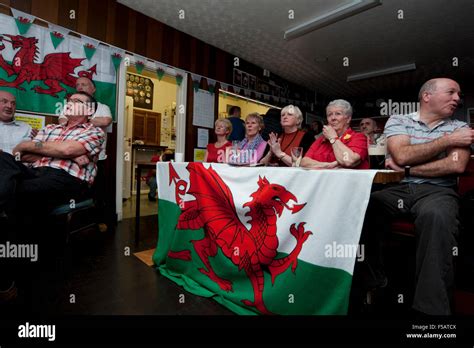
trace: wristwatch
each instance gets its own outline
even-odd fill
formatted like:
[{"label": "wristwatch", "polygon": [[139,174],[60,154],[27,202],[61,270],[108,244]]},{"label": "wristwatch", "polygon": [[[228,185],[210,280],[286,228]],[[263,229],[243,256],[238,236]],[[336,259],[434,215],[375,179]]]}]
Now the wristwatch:
[{"label": "wristwatch", "polygon": [[331,145],[335,143],[338,138],[339,137],[337,137],[329,139],[329,141]]}]

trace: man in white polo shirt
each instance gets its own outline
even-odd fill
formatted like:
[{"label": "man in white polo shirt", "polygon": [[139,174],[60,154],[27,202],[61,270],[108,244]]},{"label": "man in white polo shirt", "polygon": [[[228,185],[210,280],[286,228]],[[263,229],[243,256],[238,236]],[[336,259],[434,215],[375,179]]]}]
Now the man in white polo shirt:
[{"label": "man in white polo shirt", "polygon": [[432,315],[448,315],[452,313],[452,293],[454,282],[454,256],[457,243],[459,216],[458,196],[456,192],[456,176],[464,172],[470,158],[470,147],[474,140],[474,130],[470,129],[466,123],[451,118],[461,99],[460,87],[456,81],[445,78],[437,78],[425,82],[419,91],[420,110],[413,114],[392,116],[386,123],[384,133],[387,137],[389,157],[385,163],[388,168],[405,172],[405,179],[400,183],[379,191],[372,193],[366,215],[364,229],[367,246],[367,261],[372,267],[377,279],[376,286],[386,286],[386,278],[383,273],[381,246],[383,235],[389,232],[391,219],[402,216],[409,216],[414,220],[416,239],[415,290],[412,308],[417,312]]},{"label": "man in white polo shirt", "polygon": [[26,123],[15,120],[16,102],[16,98],[11,93],[4,91],[0,91],[0,150],[12,154],[12,151],[15,146],[22,142],[31,140],[32,128]]}]

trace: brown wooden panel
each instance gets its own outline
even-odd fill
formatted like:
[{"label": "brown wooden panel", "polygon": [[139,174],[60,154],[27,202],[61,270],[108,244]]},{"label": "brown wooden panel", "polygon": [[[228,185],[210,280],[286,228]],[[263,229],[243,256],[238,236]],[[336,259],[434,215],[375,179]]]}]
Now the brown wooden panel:
[{"label": "brown wooden panel", "polygon": [[134,52],[139,54],[145,56],[147,55],[147,51],[146,47],[148,43],[147,36],[148,31],[147,26],[148,21],[147,20],[147,16],[137,12],[136,15],[136,20],[135,43],[135,48]]},{"label": "brown wooden panel", "polygon": [[[77,31],[78,17],[79,13],[78,12],[78,0],[60,0],[59,3],[58,21],[58,25],[68,28],[74,31]],[[75,18],[71,18],[71,11],[74,11]]]},{"label": "brown wooden panel", "polygon": [[104,25],[104,23],[108,23],[107,19],[108,15],[107,1],[90,1],[88,5],[87,12],[87,35],[94,38],[102,41],[106,41],[107,37],[106,38],[107,25]]},{"label": "brown wooden panel", "polygon": [[114,0],[107,0],[107,19],[106,38],[106,42],[109,43],[114,43],[115,41],[115,30],[114,25],[115,27],[116,11],[116,1]]},{"label": "brown wooden panel", "polygon": [[128,25],[127,46],[127,50],[133,52],[135,51],[135,47],[136,27],[136,18],[137,12],[129,10],[128,17]]},{"label": "brown wooden panel", "polygon": [[10,0],[0,0],[0,3],[3,4],[8,5],[6,6],[11,6],[10,2],[11,4]]},{"label": "brown wooden panel", "polygon": [[170,27],[165,25],[164,27],[163,36],[163,46],[162,61],[167,64],[172,64],[173,54],[173,48],[175,44],[173,41],[174,35],[174,29]]},{"label": "brown wooden panel", "polygon": [[172,56],[172,60],[171,64],[174,66],[178,67],[179,66],[179,62],[181,49],[181,39],[182,41],[181,34],[182,34],[180,31],[174,30],[173,37],[173,41],[174,45],[169,47],[171,48],[172,47],[173,54]]},{"label": "brown wooden panel", "polygon": [[209,71],[209,65],[210,61],[209,57],[210,53],[210,45],[204,43],[203,49],[204,53],[203,58],[203,64],[202,75],[205,76],[210,76]]},{"label": "brown wooden panel", "polygon": [[191,37],[185,33],[181,33],[179,62],[177,65],[183,69],[190,71],[191,51]]},{"label": "brown wooden panel", "polygon": [[197,73],[197,66],[198,62],[197,55],[197,47],[198,41],[196,38],[192,37],[191,36],[190,47],[190,66],[189,71],[196,73]]},{"label": "brown wooden panel", "polygon": [[32,0],[32,6],[31,10],[32,10],[31,14],[35,16],[50,22],[53,23],[58,23],[59,0]]},{"label": "brown wooden panel", "polygon": [[88,22],[87,20],[88,16],[88,0],[78,0],[78,13],[77,20],[78,22],[77,27],[77,31],[80,33],[87,34],[87,30]]},{"label": "brown wooden panel", "polygon": [[32,5],[32,0],[11,0],[10,3],[10,5],[11,7],[16,9],[27,13],[31,13]]},{"label": "brown wooden panel", "polygon": [[162,24],[157,21],[147,17],[147,39],[148,37],[146,56],[153,59],[160,61],[161,60],[162,44]]},{"label": "brown wooden panel", "polygon": [[203,75],[204,53],[204,47],[205,43],[203,41],[199,40],[198,40],[196,48],[196,72],[201,75]]},{"label": "brown wooden panel", "polygon": [[118,2],[116,8],[115,25],[115,29],[114,42],[113,40],[114,45],[119,47],[123,49],[127,49],[128,31],[128,15],[130,9],[119,3]]},{"label": "brown wooden panel", "polygon": [[220,81],[226,81],[226,73],[225,75],[226,67],[225,68],[226,60],[226,52],[220,49],[216,49],[216,63],[215,61],[216,69],[216,79]]},{"label": "brown wooden panel", "polygon": [[216,67],[217,57],[217,48],[216,48],[213,46],[209,46],[209,59],[208,76],[214,79],[216,79],[217,74],[216,73],[217,65]]}]

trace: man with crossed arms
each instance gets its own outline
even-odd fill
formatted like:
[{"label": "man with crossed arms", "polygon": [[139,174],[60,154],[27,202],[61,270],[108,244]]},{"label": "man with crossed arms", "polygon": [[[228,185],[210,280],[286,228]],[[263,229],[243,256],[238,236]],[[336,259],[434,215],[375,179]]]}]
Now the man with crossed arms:
[{"label": "man with crossed arms", "polygon": [[460,102],[460,87],[456,81],[444,77],[428,80],[421,88],[419,94],[420,110],[413,114],[392,116],[387,122],[384,132],[388,139],[388,152],[391,157],[386,160],[386,167],[399,171],[405,171],[405,178],[400,184],[375,192],[371,196],[365,219],[364,233],[368,233],[367,260],[374,271],[376,280],[376,286],[386,286],[386,278],[383,272],[381,245],[383,237],[390,231],[390,221],[397,216],[408,215],[414,219],[416,238],[415,292],[412,307],[416,312],[432,315],[451,315],[452,291],[454,280],[453,260],[459,221],[458,195],[456,193],[456,176],[464,172],[470,157],[470,146],[474,141],[474,130],[470,129],[466,123],[450,118]]}]

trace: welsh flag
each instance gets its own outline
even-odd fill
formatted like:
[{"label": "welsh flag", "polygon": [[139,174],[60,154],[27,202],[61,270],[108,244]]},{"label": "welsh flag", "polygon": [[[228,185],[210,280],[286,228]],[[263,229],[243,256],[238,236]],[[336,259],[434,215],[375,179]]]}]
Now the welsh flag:
[{"label": "welsh flag", "polygon": [[113,115],[115,115],[116,93],[116,81],[115,70],[111,58],[111,52],[109,48],[99,46],[91,59],[87,61],[84,50],[84,43],[78,38],[67,36],[56,51],[51,38],[51,30],[33,24],[25,35],[19,34],[14,18],[0,13],[0,90],[5,90],[16,96],[17,102],[17,109],[43,114],[59,114],[67,94],[75,91],[75,82],[77,77],[84,76],[91,78],[96,83],[96,91],[95,96],[97,100],[109,106]]},{"label": "welsh flag", "polygon": [[319,171],[290,168],[251,167],[237,168],[222,164],[195,163],[157,163],[157,176],[159,184],[159,238],[153,259],[160,273],[194,294],[212,298],[237,314],[326,315],[341,315],[347,313],[353,271],[365,212],[369,199],[372,182],[376,171],[337,170]]}]

